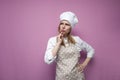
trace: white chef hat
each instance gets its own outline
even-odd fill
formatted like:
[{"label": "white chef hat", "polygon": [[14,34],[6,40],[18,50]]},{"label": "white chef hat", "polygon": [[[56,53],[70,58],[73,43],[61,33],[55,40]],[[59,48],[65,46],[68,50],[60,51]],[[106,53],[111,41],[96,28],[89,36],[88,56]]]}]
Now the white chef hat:
[{"label": "white chef hat", "polygon": [[60,21],[65,20],[66,20],[70,23],[72,28],[73,28],[78,22],[77,16],[72,12],[68,11],[67,12],[63,12],[60,16]]}]

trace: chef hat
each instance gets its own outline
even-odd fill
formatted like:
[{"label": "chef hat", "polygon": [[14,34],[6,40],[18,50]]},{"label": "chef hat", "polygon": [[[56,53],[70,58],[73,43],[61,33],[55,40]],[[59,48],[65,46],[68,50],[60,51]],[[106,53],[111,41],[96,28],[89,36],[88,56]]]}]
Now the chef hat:
[{"label": "chef hat", "polygon": [[60,16],[60,22],[62,20],[66,20],[70,23],[72,28],[76,25],[75,24],[79,23],[78,22],[77,16],[72,12],[68,11],[67,12],[63,12]]}]

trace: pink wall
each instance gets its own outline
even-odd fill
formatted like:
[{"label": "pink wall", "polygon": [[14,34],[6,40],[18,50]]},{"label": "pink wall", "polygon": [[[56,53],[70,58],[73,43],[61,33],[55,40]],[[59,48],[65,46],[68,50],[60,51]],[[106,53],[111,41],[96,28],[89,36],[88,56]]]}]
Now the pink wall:
[{"label": "pink wall", "polygon": [[120,1],[118,0],[57,0],[51,1],[53,0],[41,0],[37,1],[33,0],[34,1],[24,0],[0,0],[0,80],[54,80],[55,74],[55,66],[54,64],[48,65],[44,63],[44,55],[47,43],[48,38],[57,34],[57,26],[59,23],[59,15],[61,12],[70,10],[77,14],[79,18],[79,22],[75,28],[73,30],[73,34],[78,35],[87,42],[92,45],[95,49],[96,53],[93,59],[87,68],[85,72],[87,80],[120,80],[120,35]]}]

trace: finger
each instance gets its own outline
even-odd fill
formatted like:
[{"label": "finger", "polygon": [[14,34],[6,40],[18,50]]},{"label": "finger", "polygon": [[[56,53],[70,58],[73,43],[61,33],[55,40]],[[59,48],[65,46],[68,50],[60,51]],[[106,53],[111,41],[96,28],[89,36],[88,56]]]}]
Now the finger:
[{"label": "finger", "polygon": [[62,38],[61,32],[57,37],[57,41],[61,41],[63,37]]},{"label": "finger", "polygon": [[61,36],[61,34],[59,34],[58,37],[59,39]]},{"label": "finger", "polygon": [[82,72],[83,72],[83,66],[81,64],[79,67],[79,71]]},{"label": "finger", "polygon": [[59,33],[62,34],[63,34],[63,32]]},{"label": "finger", "polygon": [[83,69],[78,72],[83,72],[84,70]]},{"label": "finger", "polygon": [[63,38],[63,34],[61,32],[60,36],[61,40]]}]

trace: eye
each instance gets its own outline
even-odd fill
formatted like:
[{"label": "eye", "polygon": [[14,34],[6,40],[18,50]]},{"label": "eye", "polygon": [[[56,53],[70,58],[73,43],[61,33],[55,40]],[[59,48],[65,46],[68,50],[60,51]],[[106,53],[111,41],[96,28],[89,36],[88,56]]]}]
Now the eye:
[{"label": "eye", "polygon": [[63,25],[65,23],[60,23],[60,25]]},{"label": "eye", "polygon": [[69,26],[71,25],[66,23],[65,25]]}]

